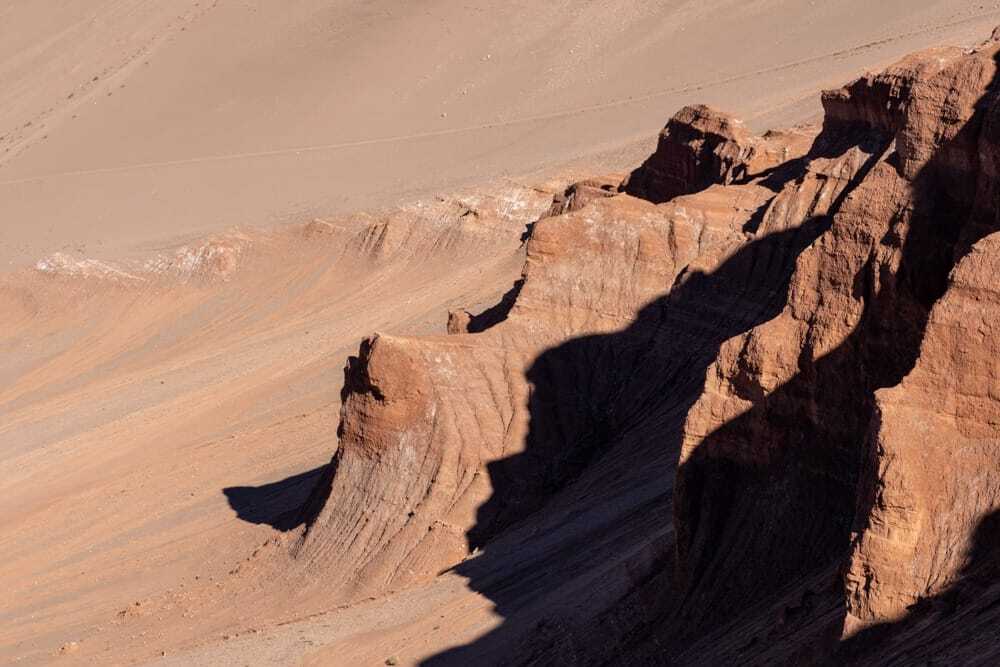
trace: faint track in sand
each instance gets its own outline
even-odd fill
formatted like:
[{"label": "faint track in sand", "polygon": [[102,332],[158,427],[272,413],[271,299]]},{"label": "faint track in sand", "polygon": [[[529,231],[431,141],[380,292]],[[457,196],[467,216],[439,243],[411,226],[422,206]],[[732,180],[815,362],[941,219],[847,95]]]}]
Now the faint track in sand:
[{"label": "faint track in sand", "polygon": [[600,103],[506,120],[407,134],[267,150],[202,156],[173,160],[157,161],[118,166],[60,172],[50,174],[0,181],[0,187],[44,181],[50,179],[126,172],[140,170],[300,154],[343,150],[361,147],[423,140],[555,120],[643,103],[666,96],[694,92],[837,59],[856,55],[911,38],[945,31],[949,29],[978,22],[992,16],[1000,17],[1000,9],[992,9],[949,22],[920,28],[847,48],[734,75],[697,83],[690,83]]},{"label": "faint track in sand", "polygon": [[[0,128],[0,167],[3,167],[42,140],[54,129],[52,123],[66,120],[76,111],[115,84],[122,84],[129,74],[154,54],[157,49],[197,22],[217,7],[219,0],[209,0],[202,5],[196,2],[190,9],[170,21],[157,33],[131,51],[123,54],[120,60],[102,67],[93,77],[88,73],[73,87],[62,91],[50,107],[33,115],[20,125],[9,129]],[[95,20],[89,16],[65,28],[56,35],[46,40],[44,46],[53,48],[63,41],[69,41],[82,32]]]}]

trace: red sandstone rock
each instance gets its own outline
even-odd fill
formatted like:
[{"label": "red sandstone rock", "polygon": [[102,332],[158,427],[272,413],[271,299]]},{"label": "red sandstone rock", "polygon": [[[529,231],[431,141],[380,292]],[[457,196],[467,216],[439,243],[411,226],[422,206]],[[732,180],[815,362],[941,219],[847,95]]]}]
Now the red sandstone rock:
[{"label": "red sandstone rock", "polygon": [[612,175],[599,178],[586,179],[572,184],[561,193],[555,196],[548,217],[562,214],[580,209],[596,199],[613,196],[617,191],[618,185],[622,180],[621,175]]},{"label": "red sandstone rock", "polygon": [[[1000,178],[1000,109],[995,90],[997,43],[971,50],[933,49],[825,95],[823,132],[803,128],[754,138],[733,118],[704,107],[686,107],[667,124],[655,153],[612,194],[606,179],[577,183],[531,229],[522,279],[496,306],[479,315],[459,310],[449,314],[449,336],[423,338],[371,337],[348,366],[335,467],[317,497],[323,504],[296,549],[301,564],[326,571],[329,590],[350,599],[426,580],[454,566],[505,613],[533,620],[505,627],[536,662],[556,660],[569,645],[584,663],[628,659],[632,662],[804,662],[871,655],[874,635],[837,636],[886,621],[884,647],[913,631],[904,621],[923,600],[946,600],[956,589],[993,609],[967,581],[1000,570],[991,518],[1000,510],[1000,369],[997,365]],[[370,230],[372,248],[394,248],[407,241],[390,225]],[[559,616],[559,631],[544,625],[548,612]],[[487,554],[462,562],[484,545]]]},{"label": "red sandstone rock", "polygon": [[[994,237],[978,243],[950,274],[969,246],[997,226],[993,124],[996,44],[975,51],[935,50],[912,56],[879,75],[871,75],[824,97],[827,115],[819,148],[841,157],[812,159],[808,168],[827,186],[846,187],[847,196],[830,208],[812,210],[829,217],[829,230],[799,257],[782,314],[726,343],[706,375],[706,390],[688,413],[675,507],[680,573],[693,607],[688,623],[701,623],[717,609],[746,602],[840,558],[851,543],[851,523],[858,529],[846,584],[850,632],[861,624],[901,620],[916,601],[945,592],[966,574],[979,521],[996,510],[1000,499],[992,489],[1000,478],[992,451],[996,407],[991,402],[995,345],[990,339]],[[770,211],[802,199],[786,190],[773,201]],[[774,222],[766,215],[760,230],[765,233]],[[868,459],[859,487],[860,461]]]},{"label": "red sandstone rock", "polygon": [[766,170],[800,156],[808,149],[811,134],[791,131],[756,137],[750,134],[741,121],[727,114],[703,105],[684,107],[671,119],[661,133],[656,151],[621,184],[621,191],[659,204],[677,196],[697,192],[715,184],[728,184],[738,180],[745,180]]},{"label": "red sandstone rock", "polygon": [[898,386],[879,390],[873,430],[871,478],[867,480],[871,496],[865,527],[855,546],[847,580],[850,613],[862,622],[899,620],[916,601],[942,593],[952,586],[968,566],[979,567],[990,564],[971,561],[979,521],[1000,508],[1000,344],[1000,292],[994,279],[1000,269],[1000,234],[994,234],[977,243],[952,274],[948,291],[933,309],[916,367]]},{"label": "red sandstone rock", "polygon": [[[625,196],[599,199],[578,211],[537,221],[527,247],[524,282],[504,319],[481,333],[467,334],[469,314],[452,314],[450,327],[455,336],[417,339],[376,336],[366,341],[347,370],[338,449],[329,497],[298,549],[299,559],[331,570],[331,587],[343,586],[352,595],[361,595],[428,578],[462,560],[471,548],[540,506],[568,464],[555,460],[538,464],[550,468],[517,481],[517,505],[504,505],[484,514],[483,506],[498,490],[488,468],[493,462],[524,455],[529,434],[529,397],[534,389],[526,376],[534,359],[572,334],[614,332],[632,321],[640,307],[669,288],[680,270],[698,256],[718,256],[742,242],[747,209],[730,208],[726,217],[700,211],[696,202],[662,208]],[[745,199],[762,196],[749,187]],[[544,459],[539,451],[528,455]]]}]

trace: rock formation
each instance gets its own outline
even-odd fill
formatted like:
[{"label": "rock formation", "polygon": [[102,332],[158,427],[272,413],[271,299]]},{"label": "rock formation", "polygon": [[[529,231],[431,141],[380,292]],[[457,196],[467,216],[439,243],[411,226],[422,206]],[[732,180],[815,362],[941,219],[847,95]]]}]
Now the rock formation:
[{"label": "rock formation", "polygon": [[564,192],[555,196],[549,213],[549,217],[558,215],[580,209],[596,199],[613,196],[617,191],[622,179],[618,176],[613,175],[600,178],[588,179],[571,184]]},{"label": "rock formation", "polygon": [[809,146],[801,140],[811,137],[795,132],[772,132],[760,137],[752,136],[741,121],[727,114],[703,105],[684,107],[671,119],[661,133],[656,151],[620,185],[620,191],[657,203],[666,202],[675,197],[700,191],[715,183],[725,185],[738,181],[749,180],[803,152]]},{"label": "rock formation", "polygon": [[[1000,264],[1000,102],[996,80],[998,44],[990,42],[971,50],[933,49],[823,95],[824,126],[752,136],[737,120],[705,107],[686,107],[667,123],[655,153],[618,187],[608,178],[579,182],[555,198],[549,214],[529,227],[523,275],[497,305],[480,314],[452,311],[447,336],[416,338],[373,335],[347,364],[338,446],[329,474],[314,494],[307,529],[293,548],[301,567],[322,571],[331,593],[347,601],[428,580],[455,567],[508,618],[498,631],[438,659],[450,665],[488,654],[495,661],[595,664],[610,661],[689,663],[864,660],[912,631],[905,619],[937,607],[926,601],[976,598],[1000,565],[993,515],[1000,507],[1000,292],[994,279]],[[1000,656],[999,640],[979,652]]]}]

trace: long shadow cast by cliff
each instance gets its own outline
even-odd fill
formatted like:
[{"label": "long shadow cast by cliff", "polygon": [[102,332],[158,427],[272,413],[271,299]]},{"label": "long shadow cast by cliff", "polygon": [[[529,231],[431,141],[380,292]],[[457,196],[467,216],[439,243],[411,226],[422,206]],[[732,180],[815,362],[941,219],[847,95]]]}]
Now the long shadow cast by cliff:
[{"label": "long shadow cast by cliff", "polygon": [[287,532],[307,523],[309,519],[309,500],[322,485],[322,481],[329,476],[330,463],[278,481],[258,486],[240,486],[223,488],[223,493],[240,520],[256,524],[266,524],[280,531]]},{"label": "long shadow cast by cliff", "polygon": [[[997,228],[995,219],[977,219],[976,157],[985,119],[995,103],[996,80],[974,104],[971,118],[933,154],[913,177],[913,198],[908,212],[898,214],[855,276],[852,296],[864,301],[860,322],[836,348],[815,360],[804,349],[794,378],[767,395],[748,386],[753,408],[704,437],[688,460],[678,469],[674,513],[682,595],[658,628],[662,644],[680,644],[734,617],[733,609],[747,609],[809,574],[842,562],[849,549],[852,530],[861,530],[869,510],[858,494],[858,481],[865,461],[876,390],[897,385],[916,364],[932,307],[945,292],[951,270],[977,239]],[[805,660],[821,660],[836,644],[819,642]],[[836,596],[843,605],[841,582],[836,578],[824,594]],[[836,628],[817,629],[817,639],[836,641]],[[899,155],[889,154],[886,164],[898,166]],[[843,229],[842,236],[860,233],[854,229]],[[885,140],[893,140],[895,130],[886,133]]]},{"label": "long shadow cast by cliff", "polygon": [[[789,281],[798,255],[829,228],[832,215],[877,159],[879,146],[875,146],[867,163],[834,203],[831,215],[811,218],[798,227],[767,235],[740,248],[711,273],[687,272],[667,294],[642,308],[632,326],[618,333],[575,338],[538,356],[526,375],[533,388],[529,401],[530,429],[524,453],[488,465],[494,494],[478,509],[476,526],[468,533],[471,548],[485,545],[528,516],[577,479],[607,453],[615,450],[632,463],[635,487],[650,481],[660,490],[641,510],[664,526],[670,523],[672,474],[676,466],[685,414],[702,391],[706,369],[726,340],[775,317],[785,306]],[[554,594],[585,567],[572,552],[580,544],[562,544],[563,553],[540,552],[537,565],[544,573],[510,577],[509,566],[493,558],[494,548],[455,569],[469,578],[469,586],[490,598],[499,613],[509,620],[502,627],[471,645],[457,648],[425,662],[429,665],[455,665],[502,654],[508,634],[518,632],[511,621],[534,600]],[[672,544],[658,543],[655,558],[669,562]],[[596,494],[580,502],[595,507],[614,498],[614,492],[605,497]],[[798,164],[786,172],[790,180],[802,176]],[[837,154],[829,145],[819,145],[816,151]],[[590,643],[579,636],[571,640],[579,646]]]},{"label": "long shadow cast by cliff", "polygon": [[[513,306],[522,287],[524,280],[519,278],[501,298],[499,302],[476,315],[467,311],[461,311],[450,313],[448,327],[449,331],[463,331],[469,333],[479,333],[505,320]],[[465,322],[453,321],[453,318],[465,319]]]},{"label": "long shadow cast by cliff", "polygon": [[[948,274],[960,256],[990,225],[969,236],[975,185],[949,151],[975,144],[989,100],[984,95],[972,119],[936,154],[915,178],[915,195],[905,231],[895,219],[886,238],[874,240],[900,256],[894,272],[873,252],[856,276],[853,295],[866,303],[860,323],[837,348],[816,360],[802,359],[798,375],[771,393],[750,396],[753,408],[706,436],[677,473],[676,506],[666,496],[649,507],[662,523],[676,522],[677,578],[672,593],[658,598],[643,632],[652,637],[633,653],[649,662],[671,662],[694,639],[813,571],[826,568],[846,554],[855,515],[857,482],[876,389],[897,384],[916,362],[931,307],[944,292]],[[495,493],[480,509],[468,539],[473,547],[491,544],[484,555],[456,567],[473,589],[490,598],[506,621],[479,640],[428,659],[427,665],[457,665],[475,662],[592,664],[622,659],[621,646],[635,641],[636,622],[618,636],[593,632],[595,625],[551,631],[558,618],[539,620],[536,600],[551,600],[557,590],[581,574],[569,544],[562,553],[549,550],[536,564],[543,574],[518,572],[490,554],[496,540],[614,453],[631,461],[637,485],[645,474],[667,474],[675,468],[685,415],[703,390],[705,371],[724,341],[775,317],[786,304],[789,279],[800,252],[827,230],[846,199],[893,142],[895,130],[837,127],[855,143],[867,143],[871,158],[831,208],[830,215],[749,243],[711,274],[685,274],[667,295],[642,309],[633,325],[619,333],[573,339],[540,355],[531,367],[530,429],[524,453],[488,465]],[[579,503],[596,503],[615,496],[591,483]],[[767,450],[765,456],[733,456],[740,451]],[[821,135],[820,149],[838,143]],[[833,651],[828,643],[816,651]]]}]

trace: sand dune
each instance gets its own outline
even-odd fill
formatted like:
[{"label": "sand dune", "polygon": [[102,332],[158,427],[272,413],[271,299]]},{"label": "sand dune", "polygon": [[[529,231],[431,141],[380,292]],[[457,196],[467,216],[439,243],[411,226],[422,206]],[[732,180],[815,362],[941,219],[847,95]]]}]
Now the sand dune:
[{"label": "sand dune", "polygon": [[[179,664],[244,664],[249,662],[377,664],[404,642],[415,660],[480,636],[499,622],[491,604],[452,573],[430,585],[337,611],[313,587],[298,598],[280,599],[259,581],[284,581],[286,563],[273,547],[283,536],[282,516],[259,513],[259,506],[294,508],[335,448],[344,360],[369,333],[439,333],[450,307],[486,307],[511,288],[523,264],[522,232],[574,175],[633,166],[648,152],[662,123],[683,103],[708,102],[736,111],[757,128],[794,123],[818,114],[816,91],[927,44],[977,42],[1000,17],[1000,4],[942,0],[818,3],[783,0],[571,3],[332,1],[265,2],[106,0],[90,4],[14,1],[0,7],[0,265],[6,267],[0,285],[0,554],[0,660],[37,665],[59,659],[125,664],[164,657]],[[449,637],[433,635],[438,613],[454,618]],[[262,545],[259,558],[237,570]]]}]

